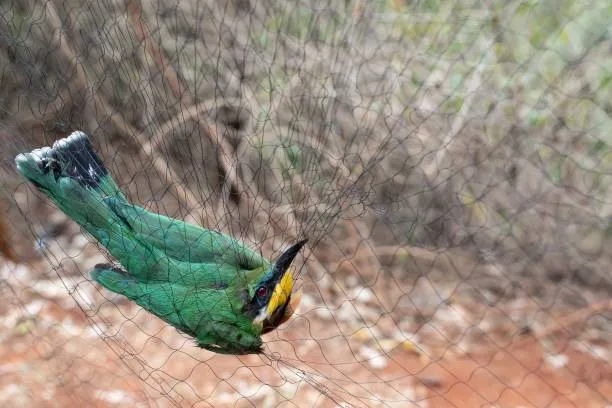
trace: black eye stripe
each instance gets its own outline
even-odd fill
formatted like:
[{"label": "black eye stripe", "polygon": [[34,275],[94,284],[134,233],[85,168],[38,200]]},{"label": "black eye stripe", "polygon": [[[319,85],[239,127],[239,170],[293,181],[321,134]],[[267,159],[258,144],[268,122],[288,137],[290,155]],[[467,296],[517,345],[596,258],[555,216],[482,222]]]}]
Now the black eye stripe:
[{"label": "black eye stripe", "polygon": [[[269,302],[272,295],[272,288],[265,284],[262,284],[256,288],[252,297],[248,298],[249,299],[243,308],[243,311],[249,316],[253,318],[259,313],[261,308],[265,306]],[[244,296],[245,298],[250,295],[245,291]]]}]

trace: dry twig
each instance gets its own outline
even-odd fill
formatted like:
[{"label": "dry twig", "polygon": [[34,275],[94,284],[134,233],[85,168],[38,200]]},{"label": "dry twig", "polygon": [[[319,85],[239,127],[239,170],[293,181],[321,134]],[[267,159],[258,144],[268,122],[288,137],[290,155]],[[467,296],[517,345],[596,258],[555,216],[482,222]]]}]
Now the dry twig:
[{"label": "dry twig", "polygon": [[0,215],[0,252],[7,258],[15,262],[17,259],[16,255],[13,249],[9,240],[10,234],[6,223],[3,216]]}]

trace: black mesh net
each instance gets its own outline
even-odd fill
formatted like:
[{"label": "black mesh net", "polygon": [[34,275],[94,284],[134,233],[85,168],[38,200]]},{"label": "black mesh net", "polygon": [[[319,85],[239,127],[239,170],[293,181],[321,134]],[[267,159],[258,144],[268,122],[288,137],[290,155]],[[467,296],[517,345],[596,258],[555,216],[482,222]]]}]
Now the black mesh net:
[{"label": "black mesh net", "polygon": [[[133,0],[60,1],[6,0],[0,4],[0,251],[0,405],[9,406],[386,407],[603,407],[612,404],[611,242],[612,102],[612,7],[608,1],[445,1],[437,0],[316,1],[199,0],[144,2]],[[270,260],[304,236],[310,241],[293,263],[302,295],[300,306],[290,320],[264,337],[264,354],[239,356],[217,354],[198,348],[192,338],[93,281],[89,273],[96,264],[113,260],[102,246],[16,172],[15,155],[51,144],[75,130],[85,131],[111,175],[130,201],[149,210],[231,235]]]}]

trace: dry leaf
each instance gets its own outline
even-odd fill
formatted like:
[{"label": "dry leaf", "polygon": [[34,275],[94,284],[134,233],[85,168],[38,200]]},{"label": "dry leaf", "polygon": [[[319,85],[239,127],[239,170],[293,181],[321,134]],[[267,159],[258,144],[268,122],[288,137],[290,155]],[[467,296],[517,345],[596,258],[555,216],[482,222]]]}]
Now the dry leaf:
[{"label": "dry leaf", "polygon": [[17,261],[17,258],[9,240],[10,236],[9,230],[6,222],[3,215],[0,215],[0,252],[7,258],[15,262]]}]

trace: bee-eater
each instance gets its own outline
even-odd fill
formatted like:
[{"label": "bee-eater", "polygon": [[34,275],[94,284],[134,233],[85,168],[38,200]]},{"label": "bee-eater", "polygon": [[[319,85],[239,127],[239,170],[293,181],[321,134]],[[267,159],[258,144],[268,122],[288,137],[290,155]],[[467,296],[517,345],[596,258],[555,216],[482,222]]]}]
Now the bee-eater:
[{"label": "bee-eater", "polygon": [[18,171],[107,249],[120,265],[97,264],[91,272],[92,279],[111,291],[125,296],[153,314],[196,339],[198,346],[217,353],[234,354],[262,353],[261,335],[277,327],[291,316],[295,307],[291,298],[294,278],[289,266],[307,240],[303,240],[288,248],[273,264],[240,242],[227,235],[148,211],[129,202],[114,181],[95,152],[87,135],[77,130],[66,138],[56,141],[52,146],[17,155],[16,162]]}]

